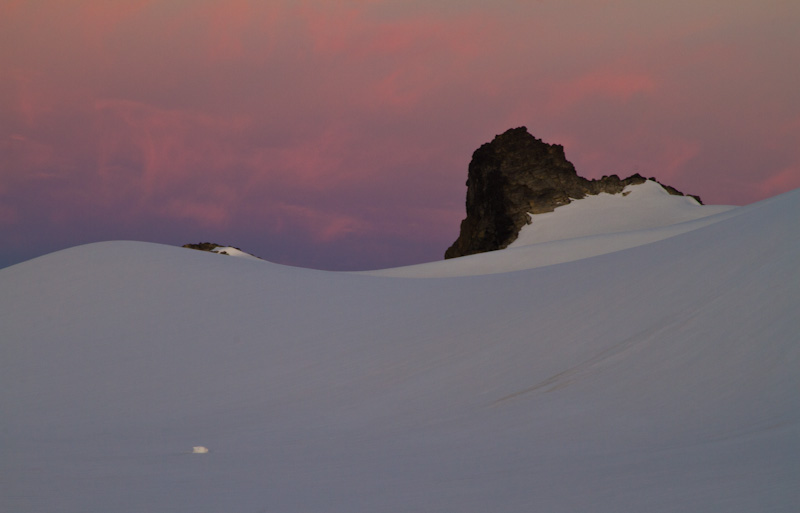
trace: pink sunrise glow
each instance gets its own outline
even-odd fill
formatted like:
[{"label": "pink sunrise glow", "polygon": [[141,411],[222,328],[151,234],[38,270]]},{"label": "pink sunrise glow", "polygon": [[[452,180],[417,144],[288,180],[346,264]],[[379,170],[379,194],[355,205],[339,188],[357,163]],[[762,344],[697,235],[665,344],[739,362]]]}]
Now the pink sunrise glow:
[{"label": "pink sunrise glow", "polygon": [[0,267],[80,243],[114,239],[136,239],[177,245],[204,240],[233,244],[272,261],[328,269],[364,269],[436,260],[456,237],[464,209],[466,171],[472,151],[506,129],[522,125],[547,142],[562,144],[581,176],[645,174],[716,204],[747,204],[800,186],[800,2],[723,0],[670,3],[578,0],[525,2],[502,0],[494,2],[308,1],[49,0],[3,2],[0,9]]}]

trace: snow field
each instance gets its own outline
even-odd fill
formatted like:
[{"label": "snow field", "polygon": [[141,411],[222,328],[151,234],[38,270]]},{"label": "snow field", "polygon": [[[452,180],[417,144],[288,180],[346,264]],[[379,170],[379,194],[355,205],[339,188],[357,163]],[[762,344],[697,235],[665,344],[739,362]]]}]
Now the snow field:
[{"label": "snow field", "polygon": [[[800,402],[800,273],[800,190],[705,218],[706,224],[645,245],[508,273],[503,251],[482,255],[491,274],[415,279],[307,270],[145,243],[111,242],[73,248],[0,270],[0,483],[0,510],[20,512],[248,511],[323,512],[489,511],[606,512],[794,512],[800,509]],[[196,442],[213,450],[201,457],[186,453]],[[574,243],[574,239],[536,243],[530,247]]]}]

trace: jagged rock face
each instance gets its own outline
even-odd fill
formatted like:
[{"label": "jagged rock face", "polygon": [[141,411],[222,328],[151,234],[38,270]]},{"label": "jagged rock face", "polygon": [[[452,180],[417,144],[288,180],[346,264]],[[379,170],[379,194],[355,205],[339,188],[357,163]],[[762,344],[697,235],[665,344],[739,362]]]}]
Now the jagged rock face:
[{"label": "jagged rock face", "polygon": [[198,250],[202,251],[213,252],[214,249],[220,247],[226,247],[219,244],[207,242],[202,242],[195,244],[192,243],[185,244],[181,247],[185,248]]},{"label": "jagged rock face", "polygon": [[185,248],[209,252],[221,255],[233,255],[238,257],[243,256],[259,259],[261,258],[246,252],[237,247],[229,245],[224,245],[208,242],[201,242],[196,244],[192,243],[181,246]]},{"label": "jagged rock face", "polygon": [[444,257],[449,258],[504,248],[515,239],[520,227],[526,224],[529,212],[547,212],[559,205],[568,203],[570,196],[579,198],[586,195],[573,165],[565,157],[562,146],[547,144],[529,134],[525,127],[508,130],[474,152],[468,171],[466,208],[467,216],[461,224],[461,234],[456,242],[447,251]]},{"label": "jagged rock face", "polygon": [[[599,180],[589,180],[579,176],[574,167],[566,158],[562,146],[547,144],[528,133],[525,126],[506,131],[474,152],[468,171],[466,208],[468,216],[462,221],[459,237],[445,253],[446,259],[505,248],[517,238],[520,229],[529,222],[529,214],[551,212],[557,207],[592,194],[604,192],[613,194],[620,193],[628,185],[644,183],[647,179],[637,174],[622,180],[617,175],[605,176]],[[665,187],[672,194],[683,195],[672,187]]]}]

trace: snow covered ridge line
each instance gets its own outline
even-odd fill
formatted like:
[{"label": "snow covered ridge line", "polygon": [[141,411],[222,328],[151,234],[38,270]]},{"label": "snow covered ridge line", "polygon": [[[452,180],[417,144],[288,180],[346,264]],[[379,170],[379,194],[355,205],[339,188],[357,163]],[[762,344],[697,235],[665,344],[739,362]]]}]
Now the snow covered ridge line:
[{"label": "snow covered ridge line", "polygon": [[619,251],[669,238],[707,226],[743,212],[740,208],[722,205],[700,205],[693,197],[672,195],[655,181],[648,180],[640,184],[627,186],[620,194],[601,193],[587,196],[556,208],[552,212],[530,215],[529,223],[521,229],[516,240],[504,249],[440,261],[390,269],[362,272],[362,274],[411,278],[449,277],[492,274],[529,269],[573,261]]},{"label": "snow covered ridge line", "polygon": [[508,248],[512,248],[547,242],[590,236],[645,230],[676,225],[726,212],[736,207],[725,205],[703,205],[691,196],[672,194],[662,183],[649,179],[639,184],[628,185],[618,194],[602,193],[587,196],[556,208],[551,213],[529,214],[528,224],[520,229],[517,239],[509,244]]},{"label": "snow covered ridge line", "polygon": [[185,244],[181,247],[185,248],[225,255],[233,256],[250,259],[263,260],[261,258],[243,251],[239,248],[232,246],[226,246],[214,243],[206,242],[201,242],[196,244]]}]

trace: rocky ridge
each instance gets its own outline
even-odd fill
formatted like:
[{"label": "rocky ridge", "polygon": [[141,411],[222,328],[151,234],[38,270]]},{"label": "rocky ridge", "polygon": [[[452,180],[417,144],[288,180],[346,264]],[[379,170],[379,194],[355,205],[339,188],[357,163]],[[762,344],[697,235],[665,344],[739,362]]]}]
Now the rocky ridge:
[{"label": "rocky ridge", "polygon": [[[466,207],[467,215],[461,224],[459,237],[445,253],[446,259],[505,248],[516,239],[521,228],[530,222],[529,214],[552,212],[556,207],[567,204],[574,200],[601,193],[621,194],[626,186],[644,183],[648,179],[637,173],[622,180],[615,174],[591,181],[578,175],[572,163],[567,160],[562,146],[548,143],[533,137],[524,126],[509,130],[497,136],[489,143],[484,144],[474,152],[468,170]],[[684,195],[679,190],[659,183],[669,194]],[[700,197],[692,196],[701,203]]]},{"label": "rocky ridge", "polygon": [[221,247],[226,247],[220,244],[207,242],[201,242],[196,244],[192,243],[182,245],[183,248],[199,250],[200,251],[215,252],[214,249]]},{"label": "rocky ridge", "polygon": [[239,256],[244,255],[259,259],[261,258],[243,251],[239,248],[234,246],[217,244],[218,243],[205,242],[201,242],[196,244],[193,243],[185,244],[181,247],[185,248],[225,255],[232,255]]}]

